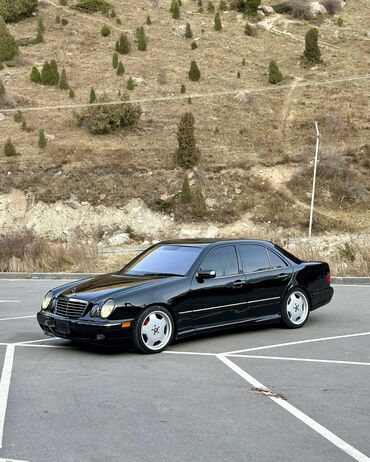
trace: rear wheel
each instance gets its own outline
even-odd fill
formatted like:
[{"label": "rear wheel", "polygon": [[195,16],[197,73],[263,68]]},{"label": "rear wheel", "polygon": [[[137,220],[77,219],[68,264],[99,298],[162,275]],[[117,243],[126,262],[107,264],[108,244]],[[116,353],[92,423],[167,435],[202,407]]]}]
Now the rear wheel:
[{"label": "rear wheel", "polygon": [[285,325],[290,328],[298,328],[303,326],[306,322],[309,316],[310,307],[309,300],[307,296],[302,290],[298,288],[294,288],[287,294],[284,300],[282,310],[282,320]]},{"label": "rear wheel", "polygon": [[174,325],[172,317],[169,311],[162,307],[154,306],[145,310],[140,316],[134,330],[134,345],[138,351],[149,354],[154,353],[158,353],[164,350],[172,341],[174,333]]}]

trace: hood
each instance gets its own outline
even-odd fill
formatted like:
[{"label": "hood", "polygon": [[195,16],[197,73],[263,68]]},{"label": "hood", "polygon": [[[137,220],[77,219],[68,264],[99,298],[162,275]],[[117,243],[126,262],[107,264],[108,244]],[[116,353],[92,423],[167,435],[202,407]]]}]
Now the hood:
[{"label": "hood", "polygon": [[111,273],[96,277],[92,279],[81,281],[69,286],[57,294],[59,296],[61,295],[69,297],[80,298],[84,300],[95,302],[112,297],[118,296],[122,293],[146,286],[150,285],[163,283],[165,281],[173,278],[169,277],[156,276],[144,277],[139,277],[117,274],[119,273]]}]

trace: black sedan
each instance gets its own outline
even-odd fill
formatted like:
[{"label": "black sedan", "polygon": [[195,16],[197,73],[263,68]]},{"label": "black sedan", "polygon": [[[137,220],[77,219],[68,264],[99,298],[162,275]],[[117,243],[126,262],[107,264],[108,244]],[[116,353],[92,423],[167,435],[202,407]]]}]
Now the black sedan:
[{"label": "black sedan", "polygon": [[330,302],[334,292],[330,285],[330,270],[327,263],[321,262],[302,261],[288,252],[270,242],[254,240],[200,240],[177,240],[161,242],[148,248],[119,271],[63,285],[47,293],[37,316],[38,321],[45,334],[90,343],[115,344],[127,339],[132,339],[136,348],[143,353],[156,353],[165,349],[174,338],[180,338],[213,330],[264,322],[268,323],[281,322],[290,328],[301,328],[308,319],[310,312]]}]

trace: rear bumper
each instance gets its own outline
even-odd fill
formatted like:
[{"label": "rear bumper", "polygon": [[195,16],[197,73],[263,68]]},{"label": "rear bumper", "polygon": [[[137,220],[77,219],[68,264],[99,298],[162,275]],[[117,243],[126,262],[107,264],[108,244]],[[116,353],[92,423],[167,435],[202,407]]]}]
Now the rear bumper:
[{"label": "rear bumper", "polygon": [[[52,313],[41,311],[37,315],[37,319],[40,326],[46,335],[58,337],[86,343],[99,344],[118,344],[124,341],[132,338],[133,325],[134,319],[124,319],[117,321],[93,321],[74,319],[70,319],[55,315]],[[121,323],[131,321],[131,327],[127,328],[122,328]]]},{"label": "rear bumper", "polygon": [[327,288],[319,290],[312,295],[312,300],[311,311],[321,307],[329,303],[332,299],[334,293],[334,289],[331,287],[327,287]]}]

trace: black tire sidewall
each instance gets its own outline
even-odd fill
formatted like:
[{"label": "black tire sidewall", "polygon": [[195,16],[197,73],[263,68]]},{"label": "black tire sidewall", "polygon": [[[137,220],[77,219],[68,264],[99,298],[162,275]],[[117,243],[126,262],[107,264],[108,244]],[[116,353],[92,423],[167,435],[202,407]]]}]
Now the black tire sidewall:
[{"label": "black tire sidewall", "polygon": [[[299,287],[294,287],[288,291],[284,297],[282,305],[281,313],[282,323],[287,327],[293,329],[299,328],[304,326],[307,321],[309,317],[311,305],[310,307],[310,300],[307,293],[302,289]],[[302,294],[306,299],[308,304],[308,310],[306,318],[304,322],[298,325],[294,324],[289,318],[289,316],[287,312],[287,302],[289,298],[290,295],[295,292],[298,292]]]},{"label": "black tire sidewall", "polygon": [[[170,345],[173,339],[175,331],[175,326],[173,316],[169,310],[161,306],[157,306],[153,305],[144,310],[139,316],[135,324],[133,332],[133,342],[135,347],[139,352],[147,354],[154,354],[159,353],[166,349],[168,345]],[[143,341],[141,335],[141,330],[142,324],[146,317],[153,311],[160,311],[166,314],[170,318],[172,325],[172,329],[171,336],[167,344],[160,349],[156,350],[152,350],[147,347]]]}]

